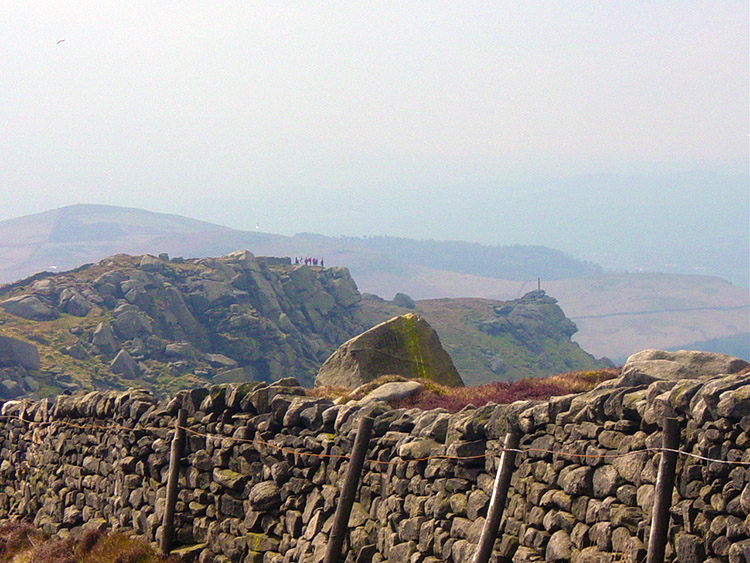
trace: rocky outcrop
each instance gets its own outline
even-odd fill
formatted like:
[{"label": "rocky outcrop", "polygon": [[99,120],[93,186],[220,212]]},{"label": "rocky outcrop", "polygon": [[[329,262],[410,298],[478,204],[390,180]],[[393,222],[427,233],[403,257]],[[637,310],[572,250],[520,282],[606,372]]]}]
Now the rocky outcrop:
[{"label": "rocky outcrop", "polygon": [[120,350],[110,364],[110,368],[112,372],[121,375],[127,379],[135,379],[140,373],[140,368],[126,350]]},{"label": "rocky outcrop", "polygon": [[12,314],[28,320],[36,320],[43,321],[55,319],[59,316],[58,312],[47,304],[41,299],[34,295],[20,295],[22,296],[13,297],[0,302],[0,307]]},{"label": "rocky outcrop", "polygon": [[353,389],[382,375],[393,374],[412,379],[426,379],[446,386],[459,386],[463,383],[450,357],[441,346],[438,335],[423,318],[415,314],[407,314],[382,323],[344,343],[321,367],[315,381],[316,386],[327,385]]},{"label": "rocky outcrop", "polygon": [[562,310],[557,304],[557,300],[547,295],[544,291],[539,290],[527,293],[520,299],[509,301],[495,308],[493,317],[488,318],[480,323],[480,329],[489,335],[509,334],[521,340],[538,342],[542,337],[549,337],[559,339],[568,339],[577,332],[577,328],[573,322],[567,318]]},{"label": "rocky outcrop", "polygon": [[13,399],[39,388],[38,383],[31,377],[31,373],[40,369],[40,359],[37,345],[8,336],[0,336],[0,399]]},{"label": "rocky outcrop", "polygon": [[[132,385],[134,380],[160,394],[177,388],[208,384],[213,381],[276,380],[294,374],[310,387],[321,363],[342,343],[363,330],[357,307],[361,296],[347,269],[293,266],[288,258],[269,259],[241,250],[219,258],[169,260],[168,255],[135,257],[118,255],[64,274],[44,274],[0,289],[0,306],[10,315],[44,323],[38,329],[46,355],[63,354],[66,359],[52,360],[83,388]],[[46,322],[62,315],[69,316],[65,327]],[[57,373],[43,383],[62,389]],[[49,350],[56,342],[65,342],[56,350]]]}]

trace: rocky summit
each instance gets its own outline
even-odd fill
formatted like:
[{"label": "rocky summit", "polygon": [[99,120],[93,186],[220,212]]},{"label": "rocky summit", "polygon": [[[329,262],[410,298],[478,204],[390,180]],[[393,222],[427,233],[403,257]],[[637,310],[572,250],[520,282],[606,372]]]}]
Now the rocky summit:
[{"label": "rocky summit", "polygon": [[463,382],[450,357],[441,345],[437,333],[420,315],[409,313],[389,320],[376,326],[344,343],[321,367],[315,381],[316,386],[328,385],[339,387],[355,388],[382,375],[391,374],[399,375],[412,379],[426,379],[446,386],[462,386]]},{"label": "rocky summit", "polygon": [[358,313],[360,294],[347,269],[294,266],[288,258],[257,257],[243,250],[218,258],[196,259],[119,255],[64,273],[44,273],[0,288],[0,395],[6,399],[32,392],[48,395],[66,391],[120,388],[142,386],[158,394],[213,383],[277,380],[292,375],[310,387],[321,363],[343,342],[364,330]]}]

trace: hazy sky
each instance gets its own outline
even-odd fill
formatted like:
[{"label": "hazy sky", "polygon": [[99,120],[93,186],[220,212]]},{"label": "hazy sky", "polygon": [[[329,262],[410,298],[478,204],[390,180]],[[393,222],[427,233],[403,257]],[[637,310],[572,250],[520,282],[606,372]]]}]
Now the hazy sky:
[{"label": "hazy sky", "polygon": [[[1,219],[75,203],[108,203],[183,214],[246,228],[260,221],[265,231],[280,232],[315,231],[330,234],[380,234],[390,222],[388,210],[426,200],[463,208],[459,223],[470,221],[473,212],[486,215],[485,199],[514,201],[530,192],[540,202],[571,186],[554,178],[690,173],[731,174],[735,200],[746,190],[748,146],[748,1],[717,1],[395,2],[199,2],[17,1],[0,1],[0,167]],[[489,229],[470,231],[421,214],[417,207],[401,236],[461,238],[493,243],[544,242]],[[627,184],[611,185],[602,179],[602,199],[629,189]],[[339,202],[348,205],[340,223],[328,211]],[[746,223],[747,208],[737,217]]]}]

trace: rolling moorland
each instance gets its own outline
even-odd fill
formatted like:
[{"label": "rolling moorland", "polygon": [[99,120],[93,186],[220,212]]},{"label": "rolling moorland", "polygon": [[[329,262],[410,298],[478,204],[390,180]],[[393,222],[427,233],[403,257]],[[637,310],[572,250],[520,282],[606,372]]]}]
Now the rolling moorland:
[{"label": "rolling moorland", "polygon": [[543,247],[513,246],[492,247],[460,242],[420,241],[390,237],[336,238],[305,234],[289,237],[254,231],[240,231],[174,215],[157,214],[142,210],[107,206],[79,205],[0,222],[0,281],[9,282],[55,266],[59,272],[121,252],[136,254],[167,252],[171,255],[191,257],[219,256],[243,248],[264,256],[322,256],[328,265],[348,266],[361,291],[389,298],[401,291],[417,300],[453,297],[513,300],[536,288],[537,278],[542,279],[542,288],[555,298],[580,329],[574,338],[584,349],[597,356],[607,356],[620,363],[630,354],[650,346],[666,349],[688,348],[722,352],[746,358],[750,356],[749,298],[747,289],[715,277],[677,274],[609,272],[597,265],[577,260],[559,251]]}]

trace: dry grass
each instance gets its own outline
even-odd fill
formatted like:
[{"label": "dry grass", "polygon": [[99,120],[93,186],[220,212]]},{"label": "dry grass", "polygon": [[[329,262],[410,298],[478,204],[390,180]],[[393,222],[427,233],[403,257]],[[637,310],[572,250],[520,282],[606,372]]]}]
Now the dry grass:
[{"label": "dry grass", "polygon": [[6,563],[12,561],[17,554],[23,551],[27,551],[43,541],[42,535],[34,528],[29,524],[22,522],[11,522],[0,525],[0,563]]},{"label": "dry grass", "polygon": [[28,523],[20,522],[10,522],[0,525],[0,563],[175,563],[174,559],[166,559],[158,555],[147,542],[120,533],[107,533],[91,530],[81,532],[69,538],[48,538]]},{"label": "dry grass", "polygon": [[620,373],[620,368],[612,368],[608,369],[587,371],[578,371],[559,374],[548,377],[546,380],[554,384],[559,384],[568,390],[569,393],[575,393],[584,392],[592,389],[602,382],[619,377]]}]

